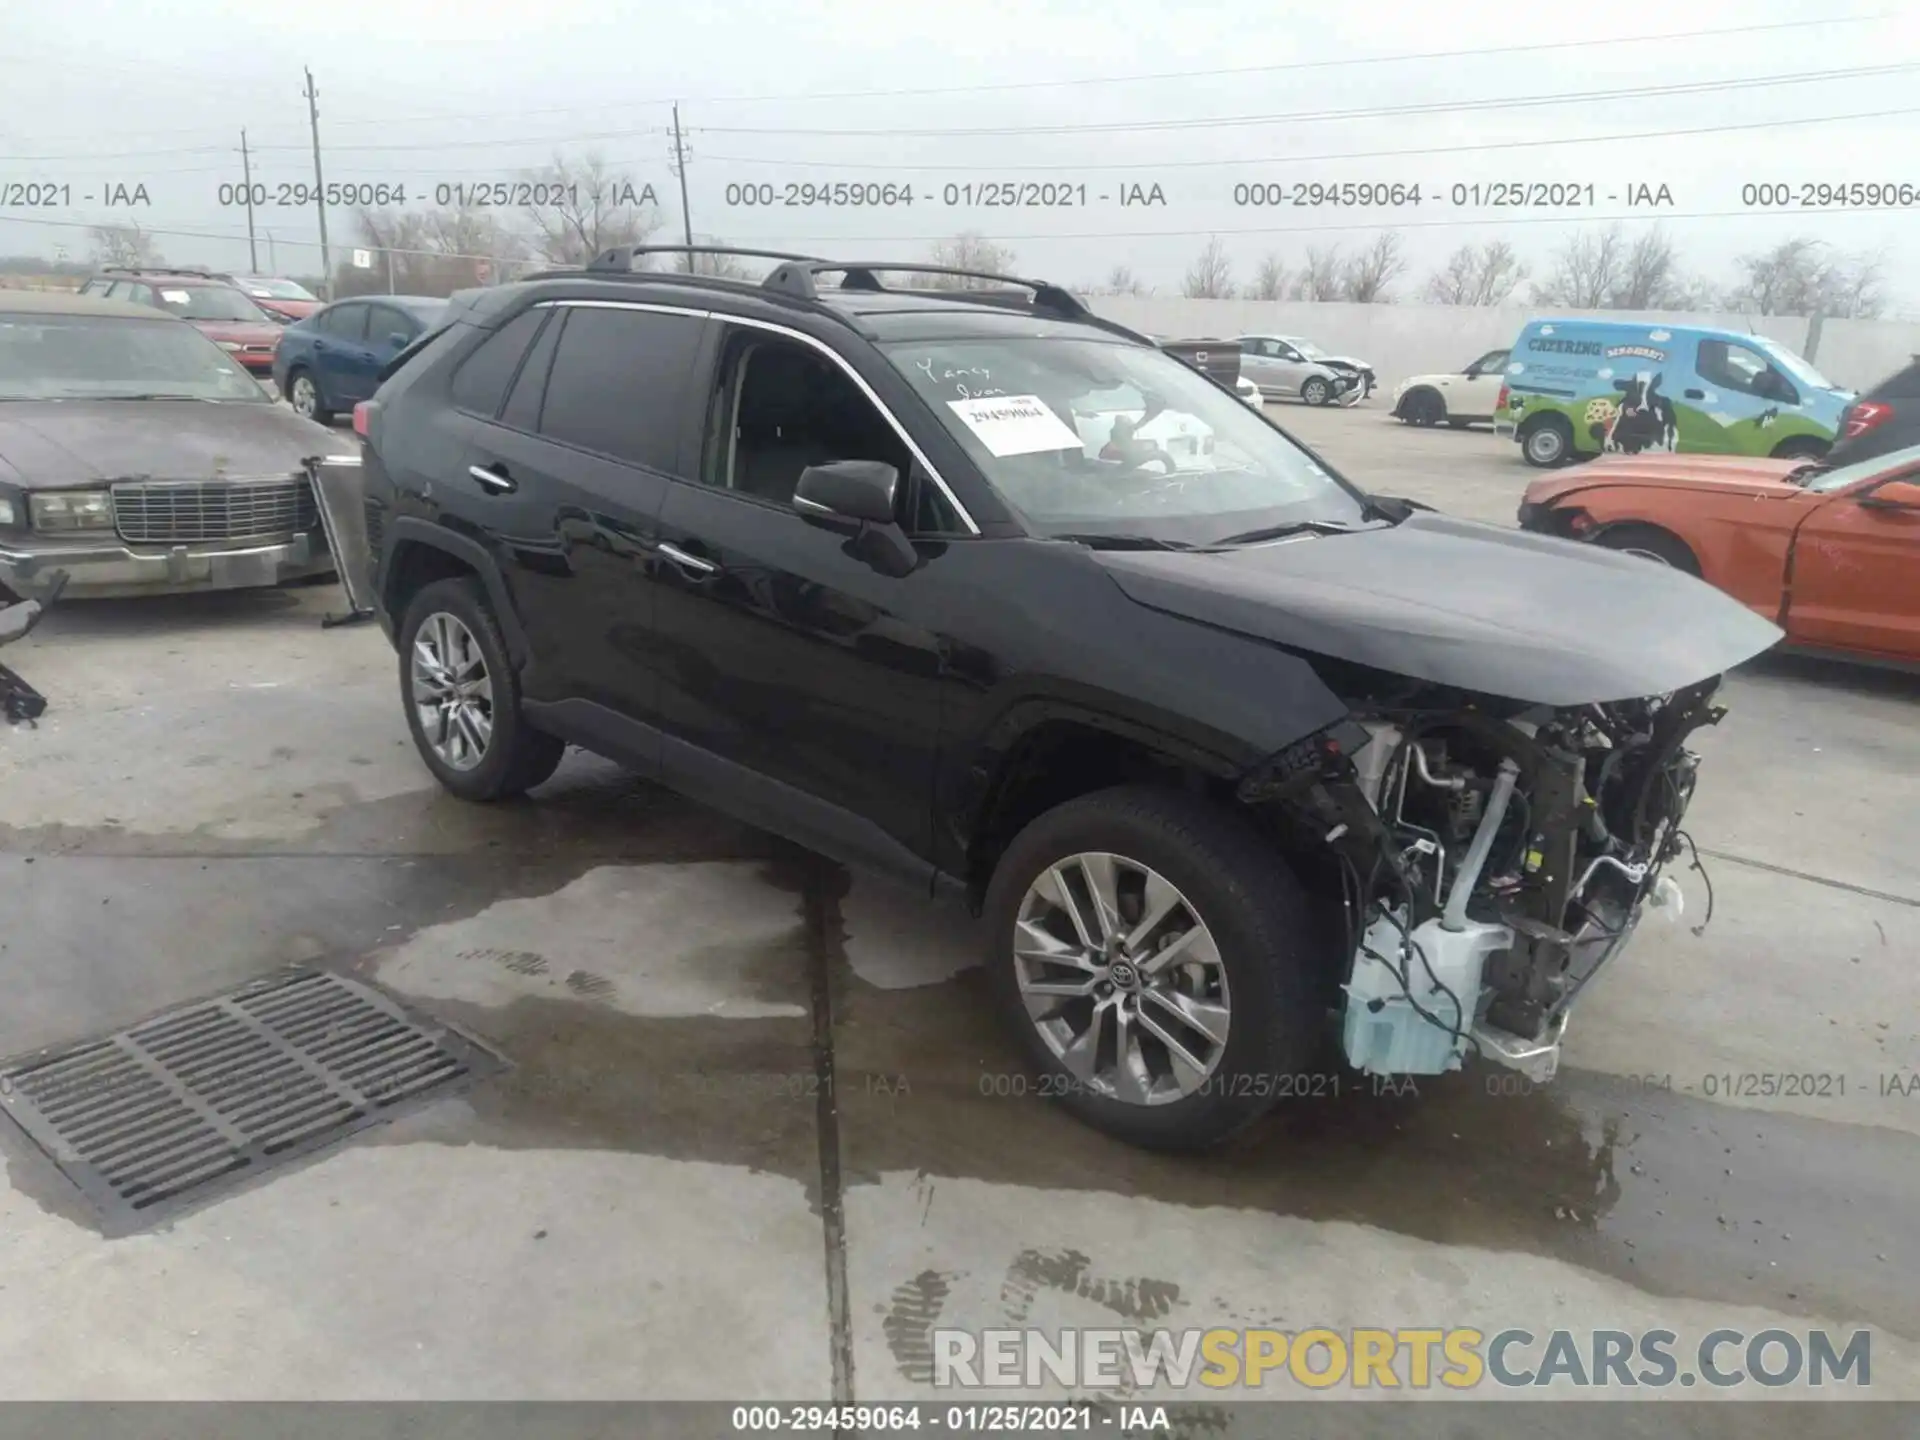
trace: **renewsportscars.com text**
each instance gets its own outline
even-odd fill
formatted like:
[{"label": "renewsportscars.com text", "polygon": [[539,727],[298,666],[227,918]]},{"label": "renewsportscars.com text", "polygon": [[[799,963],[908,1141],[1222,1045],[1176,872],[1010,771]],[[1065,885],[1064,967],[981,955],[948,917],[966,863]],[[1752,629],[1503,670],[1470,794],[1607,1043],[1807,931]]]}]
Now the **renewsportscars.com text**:
[{"label": "renewsportscars.com text", "polygon": [[1871,1332],[1716,1329],[1691,1340],[1664,1329],[1533,1332],[1519,1327],[1490,1333],[1468,1328],[1314,1328],[1297,1331],[1216,1328],[1207,1330],[1071,1329],[1054,1334],[1031,1329],[936,1330],[932,1333],[935,1387],[998,1390],[1058,1384],[1071,1387],[1280,1388],[1428,1389],[1437,1385],[1460,1391],[1483,1387],[1547,1389],[1785,1386],[1867,1388],[1871,1382]]}]

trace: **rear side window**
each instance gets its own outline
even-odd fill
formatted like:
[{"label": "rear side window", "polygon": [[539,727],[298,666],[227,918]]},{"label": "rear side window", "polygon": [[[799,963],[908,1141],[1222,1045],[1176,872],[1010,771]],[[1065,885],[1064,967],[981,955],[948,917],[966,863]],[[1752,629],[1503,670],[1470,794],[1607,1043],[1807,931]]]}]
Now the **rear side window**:
[{"label": "rear side window", "polygon": [[565,322],[566,312],[561,309],[530,312],[549,317],[518,373],[504,408],[499,417],[499,423],[524,432],[538,431],[540,412],[552,358]]},{"label": "rear side window", "polygon": [[545,313],[530,308],[490,335],[464,361],[454,375],[451,388],[452,401],[459,409],[492,419],[499,411],[508,387]]},{"label": "rear side window", "polygon": [[346,339],[363,339],[366,331],[367,306],[360,304],[348,304],[333,307],[322,313],[318,323],[321,330],[328,335]]},{"label": "rear side window", "polygon": [[540,420],[540,432],[552,439],[652,469],[670,471],[675,465],[682,408],[704,321],[694,317],[616,308],[570,308],[552,363]]}]

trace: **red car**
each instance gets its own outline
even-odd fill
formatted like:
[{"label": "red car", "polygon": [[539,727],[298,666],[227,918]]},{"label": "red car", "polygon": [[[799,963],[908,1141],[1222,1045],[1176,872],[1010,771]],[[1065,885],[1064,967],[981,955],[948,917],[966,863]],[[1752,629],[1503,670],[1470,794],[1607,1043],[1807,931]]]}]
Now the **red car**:
[{"label": "red car", "polygon": [[324,303],[296,282],[284,278],[246,275],[231,276],[234,284],[271,315],[290,322],[305,318],[320,309]]},{"label": "red car", "polygon": [[283,326],[231,282],[208,271],[151,268],[107,268],[90,280],[79,293],[122,300],[155,308],[188,321],[259,379],[269,379]]},{"label": "red car", "polygon": [[1785,631],[1787,647],[1897,665],[1920,665],[1920,443],[1845,464],[1713,455],[1611,456],[1536,480],[1528,487],[1518,515],[1522,528],[1616,549],[1689,572],[1738,599]]}]

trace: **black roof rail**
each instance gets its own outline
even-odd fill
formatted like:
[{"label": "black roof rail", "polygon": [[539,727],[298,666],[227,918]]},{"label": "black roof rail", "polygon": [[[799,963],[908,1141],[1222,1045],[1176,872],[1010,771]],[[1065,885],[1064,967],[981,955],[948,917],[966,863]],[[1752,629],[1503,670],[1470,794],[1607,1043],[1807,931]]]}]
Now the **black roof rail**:
[{"label": "black roof rail", "polygon": [[[883,261],[855,262],[802,261],[783,265],[771,273],[762,284],[768,289],[805,300],[819,299],[819,289],[815,277],[823,273],[842,273],[841,289],[887,293],[887,288],[876,277],[882,273],[927,274],[996,282],[1000,285],[1032,292],[1032,308],[1045,311],[1062,319],[1092,320],[1092,312],[1066,288],[1046,281],[975,270],[922,263]],[[980,299],[979,292],[962,291],[953,298]]]},{"label": "black roof rail", "polygon": [[718,246],[661,244],[657,245],[627,245],[612,247],[597,254],[583,269],[590,273],[632,273],[634,257],[642,255],[659,254],[692,255],[715,255],[773,259],[787,262],[822,263],[815,257],[789,252]]}]

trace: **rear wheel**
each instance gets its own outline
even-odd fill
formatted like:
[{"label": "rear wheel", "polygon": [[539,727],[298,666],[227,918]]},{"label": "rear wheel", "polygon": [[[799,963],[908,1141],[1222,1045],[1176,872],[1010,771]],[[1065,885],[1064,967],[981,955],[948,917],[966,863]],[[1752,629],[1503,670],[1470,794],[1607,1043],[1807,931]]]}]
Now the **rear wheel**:
[{"label": "rear wheel", "polygon": [[1565,463],[1572,454],[1572,428],[1563,416],[1556,415],[1542,416],[1530,424],[1521,436],[1522,455],[1528,463],[1538,468],[1553,468]]},{"label": "rear wheel", "polygon": [[985,902],[989,978],[996,999],[1048,1093],[1081,1120],[1126,1142],[1154,1149],[1199,1149],[1217,1143],[1263,1115],[1285,1090],[1272,1077],[1307,1073],[1317,1057],[1311,978],[1323,957],[1307,898],[1280,855],[1234,811],[1177,791],[1124,786],[1072,800],[1037,818],[1013,840],[996,869]]},{"label": "rear wheel", "polygon": [[550,778],[564,756],[565,743],[531,727],[520,713],[518,683],[497,623],[477,579],[459,576],[425,585],[408,605],[400,630],[400,682],[409,725],[421,757],[444,788],[466,800],[489,801],[516,796]]},{"label": "rear wheel", "polygon": [[289,374],[288,389],[288,402],[295,412],[320,424],[330,424],[334,417],[333,412],[322,404],[317,386],[310,374],[303,369],[295,369]]},{"label": "rear wheel", "polygon": [[1311,377],[1303,383],[1301,390],[1302,399],[1309,405],[1321,406],[1328,403],[1332,394],[1332,387],[1328,381],[1320,377]]},{"label": "rear wheel", "polygon": [[1670,532],[1652,525],[1622,525],[1603,532],[1594,541],[1603,547],[1650,560],[1698,577],[1701,573],[1697,557],[1686,543]]}]

